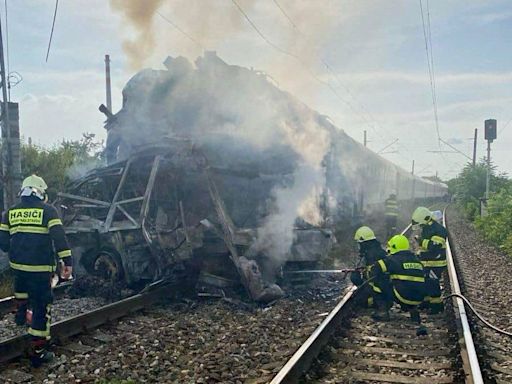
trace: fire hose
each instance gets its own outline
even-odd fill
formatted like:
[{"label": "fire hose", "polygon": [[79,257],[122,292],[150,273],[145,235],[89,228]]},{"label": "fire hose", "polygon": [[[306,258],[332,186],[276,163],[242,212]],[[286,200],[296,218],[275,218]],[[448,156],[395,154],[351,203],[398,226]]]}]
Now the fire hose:
[{"label": "fire hose", "polygon": [[495,326],[481,316],[466,297],[460,294],[454,293],[451,294],[443,297],[443,301],[445,301],[450,298],[453,297],[457,297],[463,300],[466,304],[471,310],[478,319],[487,327],[493,330],[498,333],[511,337],[512,337],[512,332],[509,332],[499,328]]}]

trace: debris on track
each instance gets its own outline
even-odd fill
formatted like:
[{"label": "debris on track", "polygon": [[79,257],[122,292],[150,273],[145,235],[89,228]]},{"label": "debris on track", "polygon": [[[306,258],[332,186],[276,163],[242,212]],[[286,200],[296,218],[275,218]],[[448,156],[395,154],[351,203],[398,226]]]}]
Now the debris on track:
[{"label": "debris on track", "polygon": [[56,362],[35,372],[30,370],[27,362],[22,360],[11,364],[0,374],[0,378],[14,371],[20,371],[32,375],[32,382],[58,383],[65,382],[95,382],[105,379],[133,380],[135,382],[224,383],[250,383],[255,384],[269,382],[279,369],[320,323],[336,303],[344,287],[344,282],[323,279],[319,283],[265,307],[254,305],[250,307],[237,305],[235,300],[230,302],[223,300],[189,301],[158,306],[87,334],[73,338],[63,346],[54,348],[57,354]]}]

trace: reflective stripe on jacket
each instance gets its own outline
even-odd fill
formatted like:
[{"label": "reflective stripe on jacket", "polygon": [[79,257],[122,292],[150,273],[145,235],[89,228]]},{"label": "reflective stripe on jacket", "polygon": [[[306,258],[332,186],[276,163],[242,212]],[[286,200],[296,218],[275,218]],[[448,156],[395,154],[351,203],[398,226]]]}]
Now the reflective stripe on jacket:
[{"label": "reflective stripe on jacket", "polygon": [[396,198],[393,198],[389,197],[385,202],[385,215],[388,216],[398,216],[398,204]]},{"label": "reflective stripe on jacket", "polygon": [[393,292],[398,301],[404,304],[411,305],[417,305],[422,302],[425,295],[425,280],[423,266],[417,257],[411,251],[401,251],[389,256],[385,259],[378,260],[376,264],[376,274],[388,274],[391,280],[393,287]]},{"label": "reflective stripe on jacket", "polygon": [[9,253],[10,265],[12,269],[28,272],[54,272],[56,267],[54,248],[58,257],[67,265],[71,265],[71,252],[66,239],[62,223],[55,208],[33,196],[22,198],[21,202],[3,214],[0,226],[0,249]]},{"label": "reflective stripe on jacket", "polygon": [[447,266],[446,257],[446,240],[448,236],[446,228],[434,220],[426,225],[422,226],[421,238],[419,239],[420,249],[419,257],[425,268],[443,268]]}]

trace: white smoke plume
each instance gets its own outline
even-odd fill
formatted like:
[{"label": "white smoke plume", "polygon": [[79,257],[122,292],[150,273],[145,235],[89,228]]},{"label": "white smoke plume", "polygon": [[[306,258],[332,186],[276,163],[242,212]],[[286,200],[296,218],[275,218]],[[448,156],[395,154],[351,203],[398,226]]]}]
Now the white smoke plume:
[{"label": "white smoke plume", "polygon": [[[124,46],[131,68],[137,70],[150,63],[152,58],[158,60],[170,53],[193,59],[207,50],[215,50],[224,54],[223,49],[233,44],[243,49],[264,49],[266,58],[264,69],[280,82],[295,83],[299,87],[305,83],[304,77],[309,78],[306,82],[311,83],[311,77],[308,71],[325,70],[325,66],[320,62],[321,52],[332,33],[342,14],[340,5],[336,2],[323,2],[321,6],[316,2],[303,0],[270,0],[266,1],[246,0],[117,0],[110,0],[112,9],[122,15],[125,38]],[[267,40],[271,42],[274,46],[264,41],[252,27],[238,8],[237,3]],[[247,43],[255,45],[248,47]]]},{"label": "white smoke plume", "polygon": [[[321,224],[323,219],[319,209],[319,196],[326,183],[322,162],[331,145],[331,133],[318,120],[318,116],[309,108],[296,101],[290,102],[282,92],[271,86],[265,78],[242,70],[212,65],[203,72],[212,71],[214,75],[189,75],[194,72],[183,61],[179,80],[172,84],[172,92],[155,95],[153,91],[166,81],[155,71],[146,75],[133,89],[133,93],[152,93],[153,97],[137,98],[129,108],[138,112],[130,115],[132,142],[139,143],[147,140],[147,130],[163,132],[170,129],[174,135],[197,137],[204,141],[209,135],[224,134],[261,150],[264,155],[268,149],[280,148],[291,157],[287,161],[294,164],[292,181],[273,190],[273,213],[260,223],[259,238],[254,250],[262,251],[277,260],[283,260],[293,241],[293,228],[298,217],[311,224]],[[139,69],[156,57],[164,57],[170,52],[190,59],[199,55],[206,49],[222,51],[225,46],[235,43],[243,49],[265,49],[265,71],[282,84],[296,92],[314,94],[317,87],[323,86],[314,79],[319,68],[325,69],[320,59],[322,49],[339,19],[339,5],[332,2],[318,6],[318,2],[299,0],[256,1],[252,0],[171,0],[167,1],[111,0],[112,8],[119,12],[136,33],[135,37],[128,35],[124,47],[132,69]],[[188,103],[195,109],[196,119],[182,128],[179,121],[167,116],[185,113],[175,106]],[[263,35],[263,40],[250,25],[237,5],[243,10]],[[135,13],[142,3],[148,6],[139,18]],[[247,47],[249,41],[257,41],[259,46]],[[240,150],[240,157],[246,156]],[[163,114],[161,108],[168,109]]]},{"label": "white smoke plume", "polygon": [[[325,169],[323,161],[331,146],[332,128],[323,124],[318,114],[288,94],[274,87],[263,74],[240,67],[228,65],[211,52],[196,60],[195,67],[184,58],[168,59],[166,63],[168,71],[144,70],[135,75],[128,83],[123,91],[124,101],[123,109],[116,115],[116,126],[112,129],[119,129],[123,140],[120,150],[120,154],[129,155],[136,145],[149,144],[163,137],[187,137],[214,150],[214,156],[224,156],[225,166],[231,168],[240,166],[247,162],[258,164],[260,173],[289,175],[276,184],[274,190],[259,201],[264,214],[261,221],[257,223],[259,239],[251,251],[255,253],[263,253],[277,261],[284,260],[293,242],[293,229],[298,218],[307,223],[314,225],[322,224],[323,219],[319,209],[319,196],[325,185]],[[272,202],[264,201],[271,196]]]}]

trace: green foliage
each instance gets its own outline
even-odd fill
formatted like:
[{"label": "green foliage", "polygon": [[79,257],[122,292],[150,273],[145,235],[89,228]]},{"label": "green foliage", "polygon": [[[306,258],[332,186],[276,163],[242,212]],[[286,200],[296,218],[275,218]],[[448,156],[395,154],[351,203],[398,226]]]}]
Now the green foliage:
[{"label": "green foliage", "polygon": [[[467,164],[456,178],[448,181],[449,193],[456,197],[460,206],[470,220],[474,220],[479,215],[480,199],[485,196],[486,186],[487,164],[482,159],[474,168],[471,164]],[[495,167],[491,165],[490,192],[493,193],[498,191],[510,184],[510,181],[504,173],[498,174]]]},{"label": "green foliage", "polygon": [[505,249],[507,252],[512,253],[512,186],[508,185],[492,196],[488,203],[488,215],[483,217],[478,217],[475,222],[476,226],[481,232],[486,240],[487,240],[494,245]]},{"label": "green foliage", "polygon": [[100,380],[96,382],[99,384],[135,384],[135,381],[130,380],[112,379],[111,380],[105,379],[100,379]]},{"label": "green foliage", "polygon": [[86,170],[93,168],[99,165],[101,161],[100,157],[101,153],[102,143],[95,141],[95,134],[84,134],[80,140],[68,141],[64,141],[59,144],[48,148],[32,145],[23,144],[21,148],[22,176],[25,177],[31,174],[36,174],[44,178],[49,187],[48,190],[50,200],[54,199],[57,192],[63,190],[66,184],[74,177],[78,176]]}]

